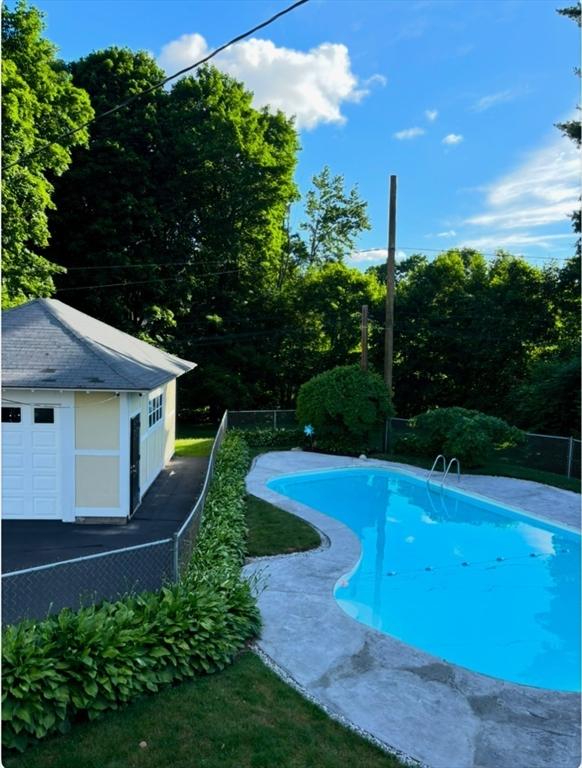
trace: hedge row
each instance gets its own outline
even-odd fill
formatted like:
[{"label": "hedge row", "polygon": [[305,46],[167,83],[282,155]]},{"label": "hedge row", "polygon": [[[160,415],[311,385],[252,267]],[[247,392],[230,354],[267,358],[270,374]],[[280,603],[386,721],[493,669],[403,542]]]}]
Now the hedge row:
[{"label": "hedge row", "polygon": [[3,637],[3,745],[22,750],[31,742],[53,733],[67,731],[73,720],[98,716],[106,710],[117,709],[139,696],[180,681],[224,668],[247,641],[260,630],[260,616],[249,585],[239,576],[244,554],[246,531],[244,515],[245,477],[249,462],[249,448],[240,436],[228,434],[218,454],[215,474],[205,507],[197,547],[184,579],[155,593],[145,593],[73,612],[67,609],[40,622],[27,621],[7,628]]},{"label": "hedge row", "polygon": [[241,435],[251,448],[277,448],[286,449],[306,444],[306,438],[302,430],[298,427],[286,427],[282,428],[258,428],[246,429],[236,428],[230,431],[229,434]]}]

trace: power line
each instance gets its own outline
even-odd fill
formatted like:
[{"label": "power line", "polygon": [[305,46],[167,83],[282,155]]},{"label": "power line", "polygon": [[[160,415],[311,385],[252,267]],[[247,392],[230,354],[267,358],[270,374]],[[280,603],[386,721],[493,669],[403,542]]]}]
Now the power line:
[{"label": "power line", "polygon": [[[183,274],[178,276],[141,281],[130,281],[113,283],[96,285],[77,286],[60,288],[55,291],[57,293],[68,291],[91,290],[102,288],[121,287],[136,285],[141,285],[179,280],[185,277]],[[229,270],[193,275],[191,276],[198,278],[237,273],[241,271],[240,269]]]},{"label": "power line", "polygon": [[136,262],[125,265],[116,264],[112,265],[105,264],[97,265],[69,267],[62,265],[68,272],[83,270],[127,269],[166,266],[195,266],[202,265],[206,266],[224,264],[225,260],[204,261],[198,261],[164,262]]},{"label": "power line", "polygon": [[[457,246],[449,248],[430,248],[422,246],[400,245],[397,247],[417,252],[427,251],[439,253],[446,253],[451,250],[462,250],[467,249],[474,250],[484,256],[489,256],[496,259],[499,255],[499,252],[487,251],[483,251],[477,248],[474,249],[469,246]],[[531,259],[546,261],[550,260],[557,261],[567,261],[569,257],[551,257],[547,258],[542,256],[526,256],[517,255],[516,258],[522,258],[526,260]],[[368,249],[361,249],[354,252],[357,254],[371,251],[386,252],[386,248],[372,248]]]},{"label": "power line", "polygon": [[258,31],[270,25],[280,18],[291,12],[300,6],[308,2],[308,0],[298,0],[296,2],[257,25],[251,29],[238,35],[212,51],[207,55],[193,64],[188,66],[124,100],[115,106],[77,126],[55,137],[42,146],[23,155],[15,161],[4,166],[6,170],[27,160],[57,143],[74,135],[93,123],[115,113],[128,106],[140,98],[164,86],[169,82],[209,61],[224,50]]}]

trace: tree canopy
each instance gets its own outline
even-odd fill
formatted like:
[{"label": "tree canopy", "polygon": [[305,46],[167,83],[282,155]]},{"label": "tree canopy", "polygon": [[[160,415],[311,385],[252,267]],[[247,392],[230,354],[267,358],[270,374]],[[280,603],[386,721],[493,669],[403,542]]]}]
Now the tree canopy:
[{"label": "tree canopy", "polygon": [[2,6],[2,101],[3,105],[2,138],[3,175],[2,182],[2,232],[3,266],[2,303],[5,308],[38,296],[49,296],[54,290],[53,276],[62,270],[43,255],[42,250],[49,242],[47,211],[54,207],[52,180],[64,173],[71,161],[71,146],[87,142],[88,131],[82,130],[67,138],[56,141],[32,156],[26,156],[46,146],[48,140],[76,127],[91,118],[93,114],[88,95],[81,89],[74,86],[63,62],[57,60],[57,48],[42,36],[44,25],[42,13],[19,0],[14,10]]},{"label": "tree canopy", "polygon": [[[117,112],[24,161],[13,164],[47,140],[162,80],[163,74],[150,54],[112,46],[65,65],[57,60],[54,46],[42,37],[42,15],[22,2],[4,14],[4,272],[3,299],[7,305],[58,292],[59,298],[108,323],[198,363],[197,373],[181,381],[180,411],[193,418],[216,416],[225,408],[294,407],[301,384],[330,369],[357,364],[360,352],[360,313],[363,303],[370,307],[369,356],[371,370],[383,369],[385,264],[364,273],[347,265],[361,233],[370,227],[365,201],[327,166],[315,175],[304,197],[303,218],[289,214],[300,198],[294,177],[300,145],[294,122],[280,113],[254,107],[252,94],[239,82],[211,67],[203,67],[166,90],[156,89]],[[580,286],[579,254],[559,268],[555,263],[540,268],[502,251],[492,261],[472,249],[451,249],[431,258],[419,253],[396,264],[394,356],[394,405],[399,416],[410,417],[434,407],[460,406],[500,417],[525,428],[568,434],[579,431],[579,372]]]}]

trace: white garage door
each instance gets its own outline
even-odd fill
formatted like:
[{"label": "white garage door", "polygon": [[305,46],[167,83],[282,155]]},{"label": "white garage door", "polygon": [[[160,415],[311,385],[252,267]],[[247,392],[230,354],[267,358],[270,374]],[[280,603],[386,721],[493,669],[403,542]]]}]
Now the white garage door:
[{"label": "white garage door", "polygon": [[61,519],[60,478],[60,451],[59,408],[47,406],[10,405],[2,404],[2,514],[5,519]]}]

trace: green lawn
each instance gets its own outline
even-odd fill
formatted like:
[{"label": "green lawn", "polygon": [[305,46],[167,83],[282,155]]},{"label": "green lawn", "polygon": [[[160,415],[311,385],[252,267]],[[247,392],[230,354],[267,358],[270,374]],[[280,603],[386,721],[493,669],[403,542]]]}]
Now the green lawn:
[{"label": "green lawn", "polygon": [[[284,683],[253,654],[246,652],[222,673],[200,678],[134,702],[122,711],[110,712],[100,720],[76,725],[69,734],[53,738],[30,749],[21,756],[3,756],[5,768],[192,768],[338,768],[349,765],[370,768],[403,768],[401,763],[333,721]],[[147,747],[140,747],[140,742],[147,742]]]},{"label": "green lawn", "polygon": [[210,425],[200,425],[178,424],[177,429],[175,445],[175,456],[191,456],[202,457],[209,456],[211,451],[214,438],[216,431],[216,426]]},{"label": "green lawn", "polygon": [[177,438],[175,442],[175,456],[193,456],[200,457],[209,456],[212,448],[213,438],[209,437],[210,438]]},{"label": "green lawn", "polygon": [[279,554],[309,550],[320,545],[320,537],[316,530],[299,518],[253,496],[248,496],[247,501],[246,517],[249,530],[248,539],[248,556],[259,556]]}]

